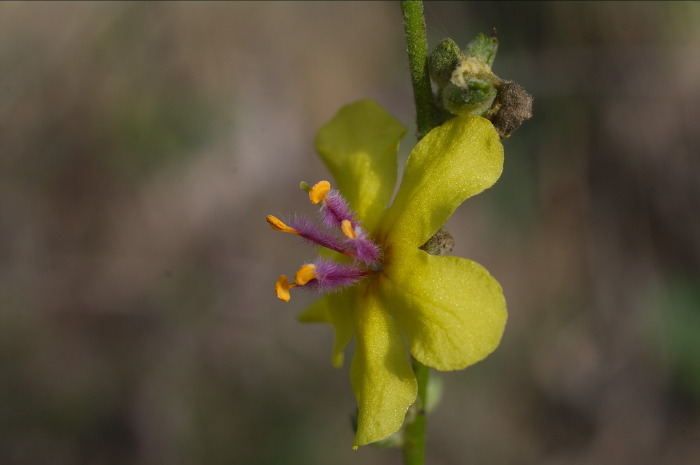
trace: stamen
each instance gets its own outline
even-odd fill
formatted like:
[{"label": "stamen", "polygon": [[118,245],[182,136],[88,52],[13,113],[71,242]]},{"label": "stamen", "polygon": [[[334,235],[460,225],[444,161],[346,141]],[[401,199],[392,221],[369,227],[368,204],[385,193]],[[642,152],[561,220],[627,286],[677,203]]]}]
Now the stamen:
[{"label": "stamen", "polygon": [[310,200],[313,204],[317,204],[325,199],[327,193],[330,191],[331,187],[330,183],[327,181],[320,181],[313,186],[309,192],[309,196]]},{"label": "stamen", "polygon": [[351,250],[351,254],[355,259],[365,263],[367,265],[371,265],[381,259],[381,248],[369,238],[367,234],[359,224],[354,225],[349,221],[342,221],[341,228],[343,232],[349,239],[345,241],[345,246]]},{"label": "stamen", "polygon": [[352,239],[356,239],[357,237],[353,228],[351,221],[350,221],[346,219],[341,221],[341,229],[344,235],[349,238]]},{"label": "stamen", "polygon": [[[354,219],[354,214],[340,192],[331,188],[329,181],[321,181],[310,188],[303,182],[300,187],[308,191],[310,200],[313,204],[320,204],[320,212],[325,225],[336,230],[335,235],[320,228],[302,216],[295,216],[287,220],[289,224],[272,215],[266,216],[267,221],[274,230],[295,234],[313,244],[321,246],[345,255],[353,259],[352,263],[340,263],[330,260],[320,259],[311,264],[305,264],[296,272],[294,282],[290,283],[287,275],[280,275],[275,284],[275,293],[280,300],[287,302],[291,299],[290,290],[297,287],[311,291],[332,292],[353,285],[364,278],[374,274],[381,270],[381,248],[371,240],[358,221]],[[343,236],[337,235],[337,229],[342,230]]]},{"label": "stamen", "polygon": [[313,275],[314,279],[309,281],[303,288],[311,290],[316,289],[325,292],[335,291],[354,284],[364,277],[374,273],[372,271],[363,269],[356,265],[349,265],[337,263],[329,260],[320,259],[314,262],[314,265],[305,265],[308,266],[314,266]]},{"label": "stamen", "polygon": [[316,268],[314,264],[306,264],[301,267],[297,272],[295,278],[296,283],[301,286],[306,285],[310,281],[318,277],[315,272],[315,268]]},{"label": "stamen", "polygon": [[312,203],[321,203],[321,213],[324,223],[329,227],[335,228],[340,226],[343,220],[349,220],[354,225],[357,223],[354,218],[354,215],[348,204],[339,191],[332,189],[328,181],[319,181],[310,191],[309,196]]},{"label": "stamen", "polygon": [[290,299],[290,294],[289,290],[294,287],[299,285],[295,283],[289,283],[286,275],[281,275],[276,282],[275,287],[275,291],[278,298],[287,303]]},{"label": "stamen", "polygon": [[277,218],[269,214],[266,218],[268,223],[270,224],[272,228],[278,231],[286,232],[295,234],[299,235],[299,231],[294,228],[288,226],[283,222]]},{"label": "stamen", "polygon": [[350,251],[343,245],[339,238],[322,230],[307,219],[301,216],[295,216],[289,220],[290,228],[296,231],[295,234],[316,245],[319,245],[346,255],[350,255]]}]

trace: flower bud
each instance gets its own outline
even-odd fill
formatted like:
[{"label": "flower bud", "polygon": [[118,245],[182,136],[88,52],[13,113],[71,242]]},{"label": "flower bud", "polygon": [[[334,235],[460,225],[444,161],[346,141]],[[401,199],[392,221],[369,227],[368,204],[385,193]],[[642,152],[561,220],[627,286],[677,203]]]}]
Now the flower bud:
[{"label": "flower bud", "polygon": [[429,254],[434,255],[445,255],[451,252],[454,246],[454,239],[447,229],[441,227],[420,249],[425,251]]},{"label": "flower bud", "polygon": [[491,120],[500,137],[509,137],[523,122],[532,117],[532,106],[533,100],[532,96],[528,93],[519,85],[512,81],[503,81],[496,86],[497,90],[497,95],[493,104],[493,108],[487,117]]},{"label": "flower bud", "polygon": [[491,107],[497,94],[496,89],[492,82],[477,78],[469,78],[464,81],[464,85],[457,85],[451,82],[443,88],[442,95],[442,103],[445,109],[456,115],[482,115],[488,111]]},{"label": "flower bud", "polygon": [[433,373],[428,380],[427,389],[425,410],[427,414],[428,413],[432,412],[439,404],[442,398],[443,390],[443,385],[442,378],[436,375],[438,373]]},{"label": "flower bud", "polygon": [[438,86],[443,87],[449,82],[453,72],[465,57],[457,44],[453,40],[448,38],[439,43],[430,54],[428,63],[430,75],[432,79]]}]

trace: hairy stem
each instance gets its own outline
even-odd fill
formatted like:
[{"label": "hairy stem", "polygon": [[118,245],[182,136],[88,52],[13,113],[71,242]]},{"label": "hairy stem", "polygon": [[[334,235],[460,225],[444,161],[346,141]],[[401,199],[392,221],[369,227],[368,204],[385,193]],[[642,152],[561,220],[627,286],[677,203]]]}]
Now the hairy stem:
[{"label": "hairy stem", "polygon": [[427,387],[430,369],[416,360],[413,360],[413,367],[418,386],[418,398],[415,405],[416,410],[414,419],[406,425],[405,434],[405,440],[403,448],[404,462],[407,465],[423,465],[425,460],[426,430],[426,415],[425,408],[427,400]]},{"label": "hairy stem", "polygon": [[[428,68],[427,41],[422,1],[408,0],[401,0],[401,7],[406,37],[410,72],[413,88],[416,111],[417,139],[419,140],[433,128],[437,126],[436,109],[433,103],[433,97]],[[426,418],[425,407],[427,403],[427,387],[430,369],[415,359],[413,365],[418,387],[415,416],[407,423],[405,431],[405,440],[403,448],[404,464],[409,465],[424,465],[425,461],[426,429]]]},{"label": "hairy stem", "polygon": [[416,111],[417,139],[419,140],[433,128],[437,126],[437,112],[433,102],[433,96],[428,67],[427,39],[422,1],[410,0],[401,0],[401,7],[405,30],[410,71],[413,88]]}]

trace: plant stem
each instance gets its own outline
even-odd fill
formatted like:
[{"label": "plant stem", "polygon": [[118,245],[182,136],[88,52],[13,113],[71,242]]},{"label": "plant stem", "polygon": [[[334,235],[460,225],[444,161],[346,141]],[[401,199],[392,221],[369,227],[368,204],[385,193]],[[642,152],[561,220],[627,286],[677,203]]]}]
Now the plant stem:
[{"label": "plant stem", "polygon": [[405,432],[405,440],[403,448],[404,461],[406,465],[423,465],[425,461],[426,429],[426,415],[425,408],[427,400],[427,387],[430,368],[422,364],[414,359],[413,364],[414,372],[417,380],[418,390],[418,398],[416,402],[416,410],[414,419],[406,425]]},{"label": "plant stem", "polygon": [[[406,37],[410,71],[413,88],[416,111],[417,139],[419,140],[433,128],[437,126],[436,109],[433,103],[433,96],[428,69],[427,40],[422,1],[408,0],[401,0],[401,7]],[[427,387],[430,369],[415,359],[413,365],[418,387],[418,393],[415,416],[406,426],[405,433],[405,442],[403,447],[404,461],[406,465],[423,465],[425,461],[425,444],[426,416],[425,407],[427,403]]]},{"label": "plant stem", "polygon": [[433,128],[437,126],[436,115],[436,109],[433,102],[433,96],[429,74],[427,56],[427,40],[422,0],[402,0],[401,5],[407,44],[410,71],[413,88],[416,111],[417,139],[419,140]]}]

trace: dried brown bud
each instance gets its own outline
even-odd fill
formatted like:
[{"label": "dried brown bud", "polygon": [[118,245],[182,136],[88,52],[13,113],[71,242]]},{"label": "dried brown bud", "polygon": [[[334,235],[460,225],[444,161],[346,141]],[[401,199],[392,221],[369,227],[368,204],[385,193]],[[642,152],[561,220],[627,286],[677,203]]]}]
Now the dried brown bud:
[{"label": "dried brown bud", "polygon": [[450,233],[445,228],[441,228],[422,246],[419,248],[432,255],[445,255],[452,251],[454,244],[454,240]]},{"label": "dried brown bud", "polygon": [[519,85],[512,81],[502,81],[496,86],[497,94],[491,111],[487,114],[487,118],[491,120],[495,128],[501,137],[509,137],[523,122],[532,117],[532,109],[533,97],[528,93]]}]

